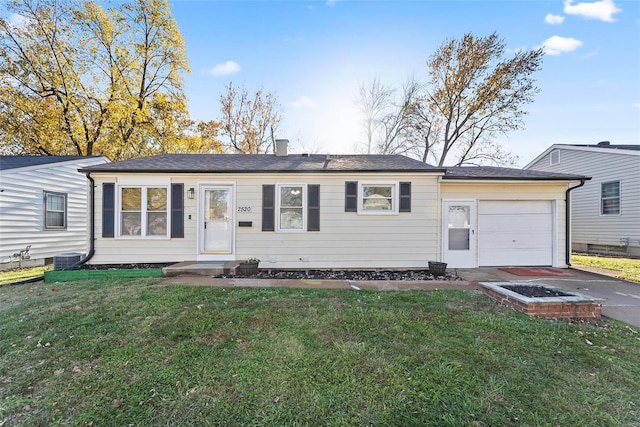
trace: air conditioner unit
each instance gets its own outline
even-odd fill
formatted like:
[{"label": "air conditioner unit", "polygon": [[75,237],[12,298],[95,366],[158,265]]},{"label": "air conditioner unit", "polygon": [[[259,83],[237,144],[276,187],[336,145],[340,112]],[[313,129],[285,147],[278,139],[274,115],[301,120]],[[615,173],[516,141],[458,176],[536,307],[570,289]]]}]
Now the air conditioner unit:
[{"label": "air conditioner unit", "polygon": [[54,256],[53,262],[54,270],[58,270],[65,269],[77,263],[82,259],[82,254],[78,253],[65,253]]}]

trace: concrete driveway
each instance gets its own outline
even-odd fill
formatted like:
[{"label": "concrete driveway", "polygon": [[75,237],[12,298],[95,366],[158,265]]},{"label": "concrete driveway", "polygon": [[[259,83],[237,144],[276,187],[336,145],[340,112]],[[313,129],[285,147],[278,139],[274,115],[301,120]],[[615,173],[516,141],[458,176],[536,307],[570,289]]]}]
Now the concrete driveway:
[{"label": "concrete driveway", "polygon": [[561,276],[519,276],[494,268],[480,268],[478,269],[458,269],[458,274],[466,280],[481,282],[532,282],[550,285],[570,291],[574,291],[603,300],[602,311],[603,316],[619,320],[640,328],[640,284],[619,279],[575,268],[567,269],[550,269],[566,274]]}]

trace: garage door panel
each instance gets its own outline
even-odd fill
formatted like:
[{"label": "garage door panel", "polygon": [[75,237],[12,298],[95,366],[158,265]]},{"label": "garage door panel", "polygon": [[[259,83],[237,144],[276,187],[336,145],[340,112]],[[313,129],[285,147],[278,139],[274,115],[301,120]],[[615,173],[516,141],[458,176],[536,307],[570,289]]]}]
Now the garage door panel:
[{"label": "garage door panel", "polygon": [[493,249],[498,248],[532,248],[546,248],[549,244],[549,237],[539,232],[526,233],[516,237],[512,234],[506,233],[493,233],[487,238],[486,232],[481,237],[481,244],[483,248]]},{"label": "garage door panel", "polygon": [[548,249],[536,250],[527,249],[511,250],[503,250],[495,250],[495,256],[488,260],[485,260],[481,265],[486,267],[493,266],[545,266],[550,265]]},{"label": "garage door panel", "polygon": [[517,214],[552,214],[552,209],[550,201],[493,201],[485,202],[480,202],[478,213],[481,215],[488,214],[506,214],[510,215]]},{"label": "garage door panel", "polygon": [[550,201],[480,201],[478,211],[478,265],[483,266],[503,266],[516,265],[531,266],[538,265],[543,266],[552,265],[553,249],[553,209]]},{"label": "garage door panel", "polygon": [[480,228],[485,231],[496,232],[503,232],[505,229],[525,232],[533,226],[538,231],[551,232],[552,229],[550,221],[547,221],[549,215],[521,215],[516,214],[512,215],[481,215],[479,219]]}]

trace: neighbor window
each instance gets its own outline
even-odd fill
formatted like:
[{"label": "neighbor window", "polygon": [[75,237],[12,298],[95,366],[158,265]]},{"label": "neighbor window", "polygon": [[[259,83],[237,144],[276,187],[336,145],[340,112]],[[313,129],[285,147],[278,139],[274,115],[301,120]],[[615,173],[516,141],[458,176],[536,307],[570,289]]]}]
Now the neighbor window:
[{"label": "neighbor window", "polygon": [[382,214],[394,214],[398,212],[397,201],[397,183],[360,183],[359,193],[358,209],[359,213]]},{"label": "neighbor window", "polygon": [[67,195],[62,193],[44,192],[44,230],[58,230],[67,228],[67,221],[66,223],[67,215],[66,213],[67,209]]},{"label": "neighbor window", "polygon": [[277,214],[278,230],[306,230],[306,221],[305,211],[306,201],[305,186],[301,185],[290,185],[284,184],[278,186],[278,210]]},{"label": "neighbor window", "polygon": [[120,192],[120,235],[125,236],[167,236],[167,187],[150,187],[121,187]]},{"label": "neighbor window", "polygon": [[620,181],[601,183],[601,215],[620,215]]},{"label": "neighbor window", "polygon": [[559,150],[555,150],[551,152],[550,159],[550,164],[553,165],[558,164],[560,161],[560,152]]}]

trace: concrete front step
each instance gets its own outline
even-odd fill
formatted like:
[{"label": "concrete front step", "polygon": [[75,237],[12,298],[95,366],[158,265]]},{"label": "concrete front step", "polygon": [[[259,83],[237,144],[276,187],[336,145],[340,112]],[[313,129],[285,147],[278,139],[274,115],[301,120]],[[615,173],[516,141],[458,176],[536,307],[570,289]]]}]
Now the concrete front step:
[{"label": "concrete front step", "polygon": [[211,276],[223,274],[229,274],[236,271],[241,261],[233,261],[214,261],[208,262],[186,261],[171,265],[162,269],[162,275],[165,277],[171,277],[189,275]]}]

